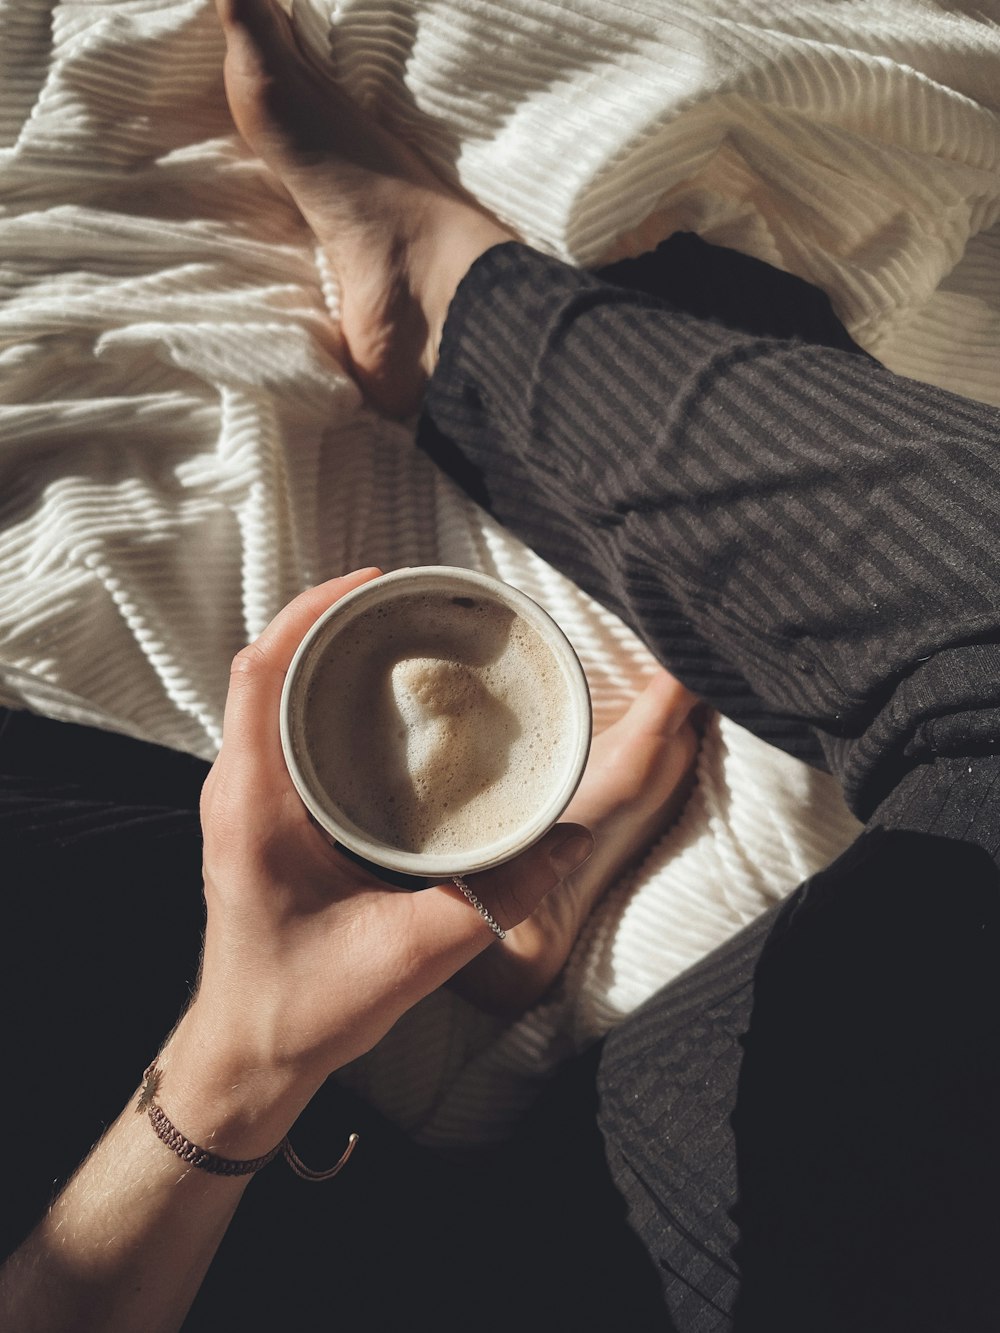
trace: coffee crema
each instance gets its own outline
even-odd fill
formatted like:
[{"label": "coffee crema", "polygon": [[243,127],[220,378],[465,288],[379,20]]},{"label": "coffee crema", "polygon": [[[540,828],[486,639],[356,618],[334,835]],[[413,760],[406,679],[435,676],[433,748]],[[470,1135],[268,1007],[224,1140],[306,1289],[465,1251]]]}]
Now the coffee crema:
[{"label": "coffee crema", "polygon": [[492,845],[530,823],[564,782],[576,748],[563,674],[553,651],[538,632],[510,608],[489,599],[442,592],[415,592],[360,612],[335,636],[311,674],[302,720],[315,777],[331,803],[370,838],[406,853],[458,854]]}]

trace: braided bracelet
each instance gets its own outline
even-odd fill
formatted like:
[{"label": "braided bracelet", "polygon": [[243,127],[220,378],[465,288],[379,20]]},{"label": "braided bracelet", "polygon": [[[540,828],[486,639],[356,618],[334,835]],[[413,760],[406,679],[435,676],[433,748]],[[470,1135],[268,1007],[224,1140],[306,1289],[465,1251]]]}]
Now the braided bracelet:
[{"label": "braided bracelet", "polygon": [[307,1167],[293,1150],[287,1136],[268,1152],[254,1159],[230,1159],[214,1153],[191,1142],[173,1125],[160,1105],[154,1100],[162,1079],[162,1071],[156,1069],[155,1062],[146,1069],[135,1111],[139,1114],[146,1112],[156,1136],[182,1160],[201,1170],[221,1176],[239,1176],[255,1173],[282,1153],[293,1172],[305,1180],[317,1182],[333,1178],[346,1165],[358,1140],[358,1134],[352,1133],[349,1137],[347,1148],[334,1166],[324,1171],[315,1171]]}]

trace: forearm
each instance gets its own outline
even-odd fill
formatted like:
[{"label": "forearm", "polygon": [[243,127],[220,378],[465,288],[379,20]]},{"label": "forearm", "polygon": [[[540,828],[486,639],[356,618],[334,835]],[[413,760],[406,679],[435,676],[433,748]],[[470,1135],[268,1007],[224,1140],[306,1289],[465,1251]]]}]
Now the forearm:
[{"label": "forearm", "polygon": [[[146,1114],[135,1114],[136,1096],[102,1138],[33,1233],[0,1271],[0,1326],[25,1332],[130,1333],[166,1333],[181,1326],[251,1176],[225,1177],[197,1169],[181,1159],[156,1136]],[[156,1062],[164,1076],[156,1099],[185,1137],[221,1156],[247,1159],[262,1155],[281,1140],[312,1092],[280,1073],[242,1068],[220,1044],[214,1044],[194,1009],[181,1022]]]}]

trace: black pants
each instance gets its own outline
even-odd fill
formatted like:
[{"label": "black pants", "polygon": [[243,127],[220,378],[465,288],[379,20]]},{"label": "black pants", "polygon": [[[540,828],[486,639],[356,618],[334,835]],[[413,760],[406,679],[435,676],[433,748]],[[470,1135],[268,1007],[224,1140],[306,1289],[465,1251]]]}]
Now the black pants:
[{"label": "black pants", "polygon": [[[437,1327],[793,1330],[986,1330],[997,1325],[998,1074],[995,759],[998,630],[991,581],[997,413],[889,376],[854,348],[814,294],[737,260],[734,283],[701,246],[678,240],[654,270],[671,300],[634,290],[645,276],[626,265],[611,286],[510,245],[476,264],[453,303],[421,438],[508,525],[628,621],[687,684],[761,735],[834,770],[869,829],[846,857],[662,993],[561,1078],[515,1144],[480,1164],[429,1161],[339,1092],[320,1099],[298,1134],[317,1158],[359,1126],[366,1146],[329,1193],[268,1170],[255,1179],[190,1321],[191,1328]],[[24,1073],[4,1112],[5,1141],[17,1141],[27,1183],[9,1205],[12,1236],[128,1095],[195,975],[200,911],[195,803],[202,770],[191,761],[32,719],[14,718],[0,741],[0,832],[15,885],[5,954],[8,1066]]]}]

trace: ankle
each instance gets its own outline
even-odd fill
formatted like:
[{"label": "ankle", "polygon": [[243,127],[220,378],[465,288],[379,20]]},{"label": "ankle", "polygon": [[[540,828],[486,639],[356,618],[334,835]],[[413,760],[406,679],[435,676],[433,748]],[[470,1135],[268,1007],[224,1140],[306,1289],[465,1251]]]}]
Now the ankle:
[{"label": "ankle", "polygon": [[434,371],[447,314],[458,287],[476,260],[494,246],[516,239],[513,233],[487,214],[457,198],[442,197],[435,208],[431,209],[411,245],[411,269],[413,289],[422,309],[428,332],[427,343],[420,362],[428,376]]}]

